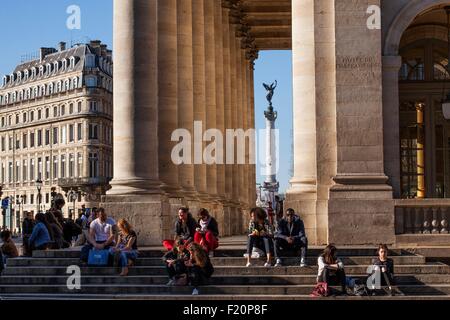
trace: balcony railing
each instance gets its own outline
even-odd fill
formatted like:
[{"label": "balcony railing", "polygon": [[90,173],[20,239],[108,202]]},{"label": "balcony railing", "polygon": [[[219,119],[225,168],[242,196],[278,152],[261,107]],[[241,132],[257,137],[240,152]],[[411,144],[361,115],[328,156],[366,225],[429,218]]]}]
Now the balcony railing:
[{"label": "balcony railing", "polygon": [[450,204],[450,199],[424,199],[422,200],[396,200],[395,207],[395,231],[397,235],[406,234],[449,234]]}]

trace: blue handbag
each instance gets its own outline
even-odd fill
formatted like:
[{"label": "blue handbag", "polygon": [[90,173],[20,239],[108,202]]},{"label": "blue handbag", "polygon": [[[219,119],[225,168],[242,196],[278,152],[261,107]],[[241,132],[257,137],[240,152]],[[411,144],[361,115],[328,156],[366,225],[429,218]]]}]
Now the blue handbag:
[{"label": "blue handbag", "polygon": [[89,253],[88,261],[88,265],[93,266],[106,266],[108,265],[109,257],[109,251],[107,250],[99,250],[91,249]]}]

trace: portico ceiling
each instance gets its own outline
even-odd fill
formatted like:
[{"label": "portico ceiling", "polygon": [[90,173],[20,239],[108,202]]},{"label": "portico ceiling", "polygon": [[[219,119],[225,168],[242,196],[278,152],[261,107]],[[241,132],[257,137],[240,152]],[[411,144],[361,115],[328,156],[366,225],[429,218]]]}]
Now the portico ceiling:
[{"label": "portico ceiling", "polygon": [[245,16],[245,21],[251,29],[250,32],[255,39],[255,45],[258,50],[290,50],[292,47],[292,28],[291,0],[242,0],[242,6]]}]

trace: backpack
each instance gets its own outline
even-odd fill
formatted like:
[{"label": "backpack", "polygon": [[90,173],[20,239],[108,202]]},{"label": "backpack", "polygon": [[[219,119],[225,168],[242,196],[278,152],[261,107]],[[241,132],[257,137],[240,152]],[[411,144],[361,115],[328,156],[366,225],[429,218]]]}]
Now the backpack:
[{"label": "backpack", "polygon": [[325,282],[318,282],[316,286],[310,296],[313,297],[326,297],[328,296],[330,292],[328,286],[329,285]]}]

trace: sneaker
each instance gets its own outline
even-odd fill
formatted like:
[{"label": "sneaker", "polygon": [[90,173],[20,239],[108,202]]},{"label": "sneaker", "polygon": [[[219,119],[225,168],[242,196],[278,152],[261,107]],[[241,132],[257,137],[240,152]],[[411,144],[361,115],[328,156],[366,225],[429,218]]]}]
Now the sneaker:
[{"label": "sneaker", "polygon": [[168,283],[167,282],[166,286],[173,286],[175,283],[175,279],[170,279]]},{"label": "sneaker", "polygon": [[253,247],[253,253],[251,254],[254,254],[258,255],[258,258],[265,257],[266,255],[264,251],[260,249],[255,247],[254,249]]},{"label": "sneaker", "polygon": [[303,267],[307,267],[306,259],[304,258],[302,258],[300,263],[300,267],[303,268]]},{"label": "sneaker", "polygon": [[251,262],[248,262],[246,265],[246,267],[248,267],[252,266]]},{"label": "sneaker", "polygon": [[248,257],[248,253],[244,253],[243,256],[243,257],[247,258]]},{"label": "sneaker", "polygon": [[270,262],[266,262],[264,265],[264,267],[268,268],[272,267],[271,263]]},{"label": "sneaker", "polygon": [[282,266],[282,262],[281,259],[277,259],[276,262],[275,267],[281,267]]},{"label": "sneaker", "polygon": [[192,291],[192,295],[199,295],[199,292],[197,288],[194,288],[193,293]]}]

